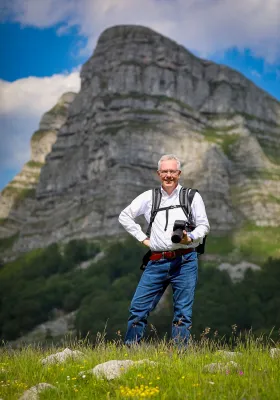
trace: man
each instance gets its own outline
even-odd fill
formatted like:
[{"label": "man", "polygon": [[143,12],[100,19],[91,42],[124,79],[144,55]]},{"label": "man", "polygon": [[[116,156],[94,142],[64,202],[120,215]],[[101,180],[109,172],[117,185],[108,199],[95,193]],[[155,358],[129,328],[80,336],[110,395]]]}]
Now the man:
[{"label": "man", "polygon": [[[152,205],[152,190],[148,190],[134,199],[131,204],[120,213],[119,221],[128,232],[145,245],[151,249],[152,254],[140,280],[131,303],[127,330],[124,343],[128,345],[139,343],[143,336],[149,314],[156,306],[168,285],[171,284],[173,292],[174,314],[172,328],[172,337],[176,343],[187,344],[190,334],[192,319],[192,310],[198,267],[196,247],[203,241],[204,236],[208,234],[210,228],[201,194],[196,192],[192,201],[191,210],[195,228],[192,232],[183,231],[183,239],[178,243],[172,243],[171,238],[175,220],[187,220],[182,207],[172,208],[168,210],[158,211],[152,225],[150,238],[142,231],[141,226],[134,221],[137,216],[144,215],[149,224]],[[161,190],[162,196],[159,208],[179,205],[179,194],[181,187],[179,180],[181,174],[179,158],[171,154],[162,156],[158,163],[158,169],[157,173],[161,181]]]}]

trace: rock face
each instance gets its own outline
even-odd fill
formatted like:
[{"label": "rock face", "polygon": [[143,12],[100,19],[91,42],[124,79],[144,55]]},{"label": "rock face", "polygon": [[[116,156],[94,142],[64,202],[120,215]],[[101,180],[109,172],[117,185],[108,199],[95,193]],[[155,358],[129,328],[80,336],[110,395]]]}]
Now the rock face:
[{"label": "rock face", "polygon": [[229,263],[223,263],[218,266],[219,271],[227,271],[232,281],[235,283],[243,280],[245,272],[249,269],[253,271],[257,271],[261,270],[261,267],[255,264],[250,263],[245,261],[240,262],[240,263],[233,265]]},{"label": "rock face", "polygon": [[[81,90],[69,107],[65,123],[59,118],[52,123],[47,114],[42,118],[40,129],[47,131],[58,130],[57,138],[46,158],[37,186],[35,203],[13,248],[13,252],[21,252],[56,241],[82,237],[90,238],[108,234],[115,235],[123,232],[117,221],[118,213],[138,194],[158,184],[155,172],[158,160],[163,153],[175,153],[182,161],[182,184],[198,188],[202,194],[206,204],[211,226],[213,231],[227,232],[239,225],[240,221],[249,220],[259,225],[280,225],[280,165],[280,104],[239,73],[227,67],[215,64],[198,58],[176,43],[149,29],[138,26],[118,26],[106,30],[100,37],[93,55],[84,65],[81,72]],[[43,162],[38,148],[33,150],[35,162]]]},{"label": "rock face", "polygon": [[30,344],[37,342],[43,343],[47,340],[51,339],[55,339],[63,337],[67,334],[71,334],[72,336],[76,336],[74,324],[76,313],[75,311],[61,316],[53,320],[48,321],[39,325],[27,334],[22,336],[11,344],[15,347]]},{"label": "rock face", "polygon": [[22,224],[30,217],[30,211],[34,208],[35,202],[35,195],[41,169],[45,162],[46,155],[51,151],[52,147],[56,140],[58,130],[65,123],[67,116],[67,111],[70,104],[75,99],[75,93],[68,92],[62,95],[57,104],[49,111],[44,114],[40,122],[39,130],[34,133],[31,139],[31,160],[26,163],[21,171],[4,189],[0,195],[0,238],[10,236],[17,233],[21,228]]}]

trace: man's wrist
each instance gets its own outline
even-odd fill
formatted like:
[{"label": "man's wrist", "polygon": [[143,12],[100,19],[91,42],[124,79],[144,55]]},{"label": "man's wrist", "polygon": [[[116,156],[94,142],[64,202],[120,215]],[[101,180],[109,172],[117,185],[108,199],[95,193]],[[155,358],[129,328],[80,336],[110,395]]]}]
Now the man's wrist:
[{"label": "man's wrist", "polygon": [[187,234],[188,236],[191,240],[192,243],[194,240],[194,238],[192,234],[190,233]]}]

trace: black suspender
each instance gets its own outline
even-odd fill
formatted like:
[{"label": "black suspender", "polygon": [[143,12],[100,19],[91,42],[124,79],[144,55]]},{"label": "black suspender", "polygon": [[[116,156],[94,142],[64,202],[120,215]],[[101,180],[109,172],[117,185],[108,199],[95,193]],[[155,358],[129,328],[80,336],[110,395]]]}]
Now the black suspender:
[{"label": "black suspender", "polygon": [[146,233],[147,237],[150,237],[152,225],[156,216],[157,212],[165,210],[166,212],[166,220],[165,231],[167,230],[169,213],[169,210],[175,208],[182,208],[186,216],[188,221],[191,219],[191,204],[194,196],[197,190],[188,188],[181,188],[179,193],[179,197],[180,205],[165,207],[160,208],[160,206],[162,195],[160,188],[154,188],[152,194],[152,205],[150,222]]}]

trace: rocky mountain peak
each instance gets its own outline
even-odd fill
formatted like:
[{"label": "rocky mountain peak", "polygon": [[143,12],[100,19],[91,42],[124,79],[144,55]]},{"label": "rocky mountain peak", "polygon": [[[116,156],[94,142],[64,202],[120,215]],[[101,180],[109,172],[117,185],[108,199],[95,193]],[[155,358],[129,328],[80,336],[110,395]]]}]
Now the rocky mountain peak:
[{"label": "rocky mountain peak", "polygon": [[83,66],[81,72],[81,90],[73,99],[63,117],[52,110],[45,114],[40,123],[40,130],[45,132],[57,129],[57,135],[47,156],[36,189],[36,199],[31,212],[20,232],[20,236],[13,246],[13,252],[21,252],[56,241],[82,237],[89,238],[112,235],[116,236],[124,232],[117,222],[118,213],[138,194],[159,184],[155,172],[158,160],[163,153],[175,153],[182,161],[182,184],[199,189],[205,200],[213,232],[226,233],[232,231],[244,221],[262,225],[280,225],[279,181],[280,171],[280,103],[256,86],[241,74],[227,67],[200,59],[173,41],[147,28],[138,26],[117,26],[102,32],[93,55]]}]

